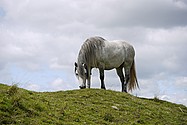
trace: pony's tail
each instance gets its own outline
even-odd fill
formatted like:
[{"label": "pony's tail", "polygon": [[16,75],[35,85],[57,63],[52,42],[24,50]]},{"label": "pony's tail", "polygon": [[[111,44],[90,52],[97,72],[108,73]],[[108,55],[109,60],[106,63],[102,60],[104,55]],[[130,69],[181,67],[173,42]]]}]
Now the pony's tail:
[{"label": "pony's tail", "polygon": [[128,85],[128,91],[132,91],[134,89],[139,88],[139,85],[137,79],[136,72],[134,59],[130,70],[130,77]]}]

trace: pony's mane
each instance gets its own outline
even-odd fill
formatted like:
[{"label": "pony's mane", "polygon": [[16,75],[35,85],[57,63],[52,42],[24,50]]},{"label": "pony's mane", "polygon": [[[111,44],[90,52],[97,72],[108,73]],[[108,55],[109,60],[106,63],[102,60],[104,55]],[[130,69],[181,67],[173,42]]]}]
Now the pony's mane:
[{"label": "pony's mane", "polygon": [[105,45],[104,41],[106,41],[104,38],[100,37],[90,37],[92,38],[88,38],[84,43],[81,48],[80,52],[79,50],[79,55],[78,62],[85,63],[88,65],[90,65],[90,63],[95,63],[92,65],[96,65],[94,66],[98,65],[96,63],[95,56],[96,58],[96,53],[98,49],[102,49],[103,45],[104,47]]}]

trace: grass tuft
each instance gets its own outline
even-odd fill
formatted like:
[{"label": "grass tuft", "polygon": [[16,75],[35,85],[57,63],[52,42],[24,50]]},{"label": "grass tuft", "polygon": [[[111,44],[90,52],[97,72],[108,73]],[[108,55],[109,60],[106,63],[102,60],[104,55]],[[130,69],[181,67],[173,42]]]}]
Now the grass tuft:
[{"label": "grass tuft", "polygon": [[115,119],[114,118],[111,113],[106,113],[104,116],[104,120],[107,121],[111,122]]},{"label": "grass tuft", "polygon": [[18,92],[18,88],[16,84],[12,85],[8,90],[7,93],[9,96],[13,96]]},{"label": "grass tuft", "polygon": [[160,102],[162,100],[158,99],[160,98],[156,96],[152,99],[156,102]]}]

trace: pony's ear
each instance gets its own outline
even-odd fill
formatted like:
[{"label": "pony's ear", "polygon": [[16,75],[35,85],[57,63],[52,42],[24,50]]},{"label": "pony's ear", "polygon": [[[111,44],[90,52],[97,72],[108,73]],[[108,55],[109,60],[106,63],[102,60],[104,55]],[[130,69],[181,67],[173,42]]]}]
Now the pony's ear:
[{"label": "pony's ear", "polygon": [[75,71],[76,76],[78,76],[77,69],[78,65],[75,61],[74,65],[75,65],[74,73]]},{"label": "pony's ear", "polygon": [[78,67],[78,65],[75,61],[75,65],[74,63],[75,67]]}]

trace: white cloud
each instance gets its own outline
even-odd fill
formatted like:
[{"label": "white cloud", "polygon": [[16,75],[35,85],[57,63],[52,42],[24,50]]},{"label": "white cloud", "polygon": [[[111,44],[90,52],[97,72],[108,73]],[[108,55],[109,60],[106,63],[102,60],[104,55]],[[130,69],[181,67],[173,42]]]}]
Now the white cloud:
[{"label": "white cloud", "polygon": [[37,84],[28,84],[25,88],[29,90],[36,91],[40,91],[41,89],[41,87]]},{"label": "white cloud", "polygon": [[182,89],[180,90],[184,90],[187,91],[187,77],[186,76],[184,77],[179,77],[175,79],[175,85],[176,87]]},{"label": "white cloud", "polygon": [[54,91],[59,90],[68,90],[74,88],[74,89],[78,87],[74,86],[77,84],[68,83],[66,82],[61,78],[57,78],[48,85],[52,86],[49,88],[52,90],[56,90]]},{"label": "white cloud", "polygon": [[173,93],[175,94],[165,95],[159,95],[158,98],[162,100],[173,102],[177,103],[178,104],[182,104],[186,106],[187,106],[187,101],[185,93]]},{"label": "white cloud", "polygon": [[51,85],[56,88],[58,88],[62,86],[63,84],[63,80],[60,78],[58,78],[52,82]]},{"label": "white cloud", "polygon": [[[139,74],[141,75],[146,74],[146,76],[154,75],[155,73],[164,72],[169,74],[170,75],[178,75],[178,76],[187,74],[186,70],[182,69],[186,68],[185,63],[187,59],[186,55],[187,51],[182,47],[187,46],[187,41],[186,43],[187,38],[186,35],[187,31],[187,27],[173,27],[175,28],[167,29],[148,29],[146,33],[145,34],[145,38],[143,42],[137,43],[136,44],[136,57],[138,62],[137,63],[138,66],[145,65],[144,67],[138,67],[140,71],[143,71],[143,74]],[[146,61],[146,66],[145,64]]]},{"label": "white cloud", "polygon": [[148,78],[144,79],[139,79],[140,90],[136,90],[131,93],[134,95],[136,95],[141,97],[145,97],[152,98],[157,97],[160,99],[181,104],[187,105],[186,93],[187,91],[186,86],[187,84],[186,77],[171,77],[166,74],[161,73],[161,74],[156,75],[153,77],[149,79]]},{"label": "white cloud", "polygon": [[183,9],[187,9],[187,5],[184,0],[175,0],[174,3],[178,8]]}]

